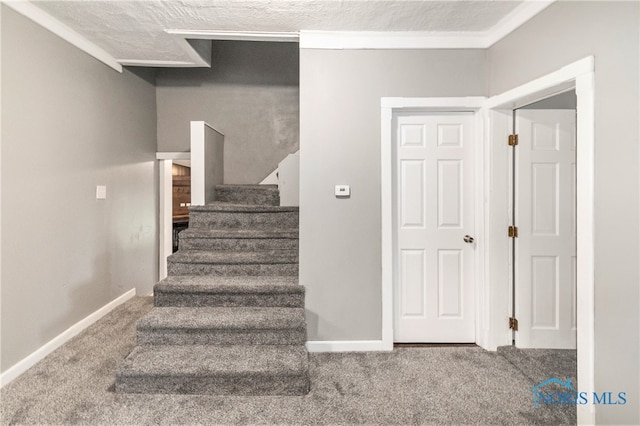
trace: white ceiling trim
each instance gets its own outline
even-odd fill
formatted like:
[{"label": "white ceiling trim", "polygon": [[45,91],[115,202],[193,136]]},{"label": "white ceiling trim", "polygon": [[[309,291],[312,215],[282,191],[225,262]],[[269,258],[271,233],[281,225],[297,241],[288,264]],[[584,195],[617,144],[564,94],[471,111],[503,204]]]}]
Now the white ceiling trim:
[{"label": "white ceiling trim", "polygon": [[195,38],[194,37],[181,38],[181,44],[184,51],[192,61],[169,61],[149,60],[127,59],[117,59],[104,50],[37,6],[31,3],[27,0],[11,0],[3,2],[14,10],[48,30],[86,53],[122,74],[123,66],[168,67],[211,67],[210,60],[207,60],[201,56],[197,52],[185,38]]},{"label": "white ceiling trim", "polygon": [[235,31],[197,30],[165,29],[166,33],[183,37],[187,39],[220,40],[251,41],[289,42],[299,42],[299,32],[259,32],[247,31],[243,32]]},{"label": "white ceiling trim", "polygon": [[86,53],[117,71],[122,73],[122,65],[111,55],[101,48],[41,9],[29,2],[24,0],[16,1],[4,1],[2,2],[18,13],[33,21]]},{"label": "white ceiling trim", "polygon": [[407,31],[388,32],[332,31],[300,31],[300,49],[457,49],[470,48],[485,49],[490,47],[529,20],[557,0],[531,0],[521,4],[497,23],[494,27],[487,31],[451,32],[429,32]]},{"label": "white ceiling trim", "polygon": [[185,38],[181,38],[181,46],[184,52],[188,55],[191,60],[192,66],[197,67],[211,67],[211,56],[210,43],[208,51],[205,55],[208,55],[208,58],[203,58],[189,42]]},{"label": "white ceiling trim", "polygon": [[204,54],[209,57],[207,58],[202,57],[190,43],[183,37],[178,37],[178,41],[185,54],[189,57],[190,61],[153,60],[122,59],[118,59],[119,63],[126,66],[160,67],[181,67],[185,68],[206,67],[211,67],[211,62],[210,51]]},{"label": "white ceiling trim", "polygon": [[166,33],[174,36],[180,39],[184,51],[191,59],[191,61],[166,61],[123,59],[118,60],[121,64],[132,66],[163,67],[211,67],[210,58],[208,60],[202,57],[192,46],[187,40],[226,40],[249,41],[290,42],[299,42],[299,33],[295,32],[257,32],[245,31],[241,32],[237,31],[198,30],[164,29]]},{"label": "white ceiling trim", "polygon": [[183,68],[210,67],[210,64],[198,64],[193,62],[185,61],[172,61],[150,60],[124,59],[118,59],[117,61],[124,66],[156,67],[165,67],[172,68],[170,67]]},{"label": "white ceiling trim", "polygon": [[289,42],[299,42],[302,49],[426,49],[487,48],[503,38],[554,2],[556,0],[528,0],[521,4],[501,20],[489,31],[449,32],[438,32],[400,31],[396,32],[374,31],[315,31],[281,32],[199,30],[165,29],[166,33],[174,35],[180,39],[184,51],[191,61],[144,60],[132,59],[117,59],[101,48],[38,7],[26,0],[4,0],[5,4],[88,54],[119,72],[122,72],[122,65],[156,67],[211,67],[210,61],[200,55],[188,40],[227,40]]},{"label": "white ceiling trim", "polygon": [[477,35],[484,33],[470,32],[449,33],[445,32],[368,32],[336,31],[300,31],[300,49],[437,49],[460,48],[485,48],[486,44],[483,37]]},{"label": "white ceiling trim", "polygon": [[485,41],[487,44],[487,48],[491,46],[506,36],[525,23],[552,4],[557,0],[538,0],[536,1],[526,1],[517,7],[497,23],[492,29],[488,31]]}]

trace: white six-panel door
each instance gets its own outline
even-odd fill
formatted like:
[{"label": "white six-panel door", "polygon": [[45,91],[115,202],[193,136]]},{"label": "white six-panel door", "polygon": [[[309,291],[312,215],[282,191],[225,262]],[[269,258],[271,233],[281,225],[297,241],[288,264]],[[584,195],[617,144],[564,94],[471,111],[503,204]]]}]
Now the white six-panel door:
[{"label": "white six-panel door", "polygon": [[464,242],[465,235],[474,236],[473,165],[473,113],[399,113],[394,115],[394,193],[395,212],[394,285],[394,342],[475,342],[474,259],[474,244]]},{"label": "white six-panel door", "polygon": [[516,110],[516,131],[520,137],[517,149],[515,210],[519,236],[515,241],[515,312],[519,328],[515,335],[516,346],[523,348],[543,348],[576,349],[576,180],[576,118],[574,110]]}]

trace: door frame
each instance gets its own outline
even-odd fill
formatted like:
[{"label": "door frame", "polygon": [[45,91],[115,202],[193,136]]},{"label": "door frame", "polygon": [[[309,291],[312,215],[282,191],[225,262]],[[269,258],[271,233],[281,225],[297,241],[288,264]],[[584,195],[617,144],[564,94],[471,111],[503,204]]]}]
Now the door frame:
[{"label": "door frame", "polygon": [[[475,152],[476,198],[475,202],[477,246],[476,251],[476,343],[487,350],[495,351],[498,346],[510,345],[512,339],[508,324],[512,300],[508,241],[505,230],[509,224],[508,146],[506,140],[511,131],[513,109],[573,88],[577,94],[576,175],[577,219],[577,359],[579,392],[593,392],[595,388],[594,339],[594,246],[595,105],[594,100],[595,85],[594,56],[589,56],[489,99],[482,97],[410,98],[389,97],[381,99],[381,266],[382,281],[381,326],[382,350],[393,350],[393,298],[394,258],[392,144],[394,139],[392,121],[394,111],[413,109],[435,112],[473,111],[477,122],[476,132],[478,143]],[[577,405],[577,424],[593,424],[595,420],[595,405]]]},{"label": "door frame", "polygon": [[158,264],[159,272],[158,279],[161,280],[167,277],[167,257],[172,254],[173,248],[173,229],[172,214],[173,206],[172,201],[173,197],[172,174],[172,170],[173,160],[191,160],[191,152],[156,152],[156,158],[159,162],[159,214],[158,218],[159,224],[159,251],[158,249],[159,260]]},{"label": "door frame", "polygon": [[[489,220],[487,229],[488,253],[486,266],[490,279],[488,299],[493,302],[487,314],[490,318],[489,343],[484,349],[495,350],[499,345],[511,345],[511,333],[506,324],[506,319],[509,315],[512,298],[510,264],[506,267],[508,245],[504,229],[509,223],[510,212],[507,202],[509,198],[508,181],[508,148],[505,142],[512,129],[512,114],[514,109],[568,90],[575,87],[577,99],[576,165],[577,171],[576,181],[577,259],[577,377],[579,392],[593,392],[595,388],[594,339],[594,285],[595,281],[594,266],[594,230],[595,122],[595,107],[594,100],[595,84],[594,57],[589,56],[506,92],[488,99],[484,107],[487,132],[485,143],[488,147],[486,161],[487,182],[493,183],[487,199],[486,216]],[[577,424],[593,424],[595,420],[595,406],[591,404],[577,405]]]},{"label": "door frame", "polygon": [[[475,310],[476,306],[476,294],[475,276],[477,245],[463,242],[463,234],[470,234],[477,238],[475,212],[479,209],[475,207],[477,188],[475,170],[477,157],[473,154],[481,142],[480,132],[475,131],[479,121],[474,111],[433,111],[413,108],[401,110],[393,109],[393,133],[394,139],[391,145],[393,180],[393,226],[394,286],[394,336],[394,342],[455,343],[475,343],[477,334]],[[407,340],[406,334],[416,335],[412,332],[408,332],[409,328],[421,329],[428,327],[426,323],[409,325],[418,318],[404,320],[398,314],[401,309],[400,302],[402,291],[400,291],[402,272],[401,247],[407,248],[400,240],[401,233],[407,236],[413,232],[409,230],[402,231],[399,214],[402,197],[401,180],[401,147],[399,143],[400,136],[398,132],[401,121],[419,117],[426,120],[435,119],[437,124],[453,122],[459,125],[464,121],[464,150],[456,155],[447,154],[447,148],[437,149],[431,153],[451,161],[452,157],[464,162],[461,198],[463,210],[460,220],[466,221],[463,229],[453,230],[440,229],[434,224],[425,226],[433,232],[439,235],[456,233],[461,235],[449,241],[454,245],[445,248],[459,250],[463,261],[460,266],[463,279],[461,288],[463,325],[456,325],[456,319],[423,318],[425,322],[436,321],[432,324],[437,330],[424,332],[432,337],[415,337]],[[415,161],[415,148],[410,148],[404,151]],[[437,194],[430,194],[431,198],[425,198],[424,202],[430,205]],[[432,173],[437,174],[436,169],[430,171],[423,171],[423,177]],[[429,261],[423,257],[423,267],[428,267]],[[411,244],[410,248],[416,249],[421,246]],[[425,287],[423,296],[429,293],[429,289]],[[435,248],[443,248],[440,243],[436,243]],[[433,272],[427,269],[422,272],[429,274]],[[453,331],[450,327],[458,328],[459,332]],[[423,249],[430,250],[430,243]],[[413,242],[423,241],[422,237]],[[434,162],[430,167],[438,167]],[[406,326],[398,325],[406,321]],[[425,123],[420,119],[415,122]]]},{"label": "door frame", "polygon": [[480,299],[484,291],[484,282],[482,276],[484,248],[483,243],[483,215],[482,202],[483,198],[482,171],[480,161],[483,157],[484,146],[482,142],[483,124],[481,109],[487,98],[483,97],[402,98],[398,97],[383,97],[381,101],[381,181],[382,287],[382,350],[392,350],[394,341],[393,312],[393,282],[396,275],[394,257],[396,241],[393,219],[394,204],[393,189],[393,117],[394,113],[410,110],[415,111],[436,113],[459,112],[469,112],[474,114],[474,138],[476,142],[474,149],[474,188],[475,232],[477,244],[475,254],[475,292],[476,316],[475,325],[477,342],[479,337],[478,328],[481,322],[479,306]]}]

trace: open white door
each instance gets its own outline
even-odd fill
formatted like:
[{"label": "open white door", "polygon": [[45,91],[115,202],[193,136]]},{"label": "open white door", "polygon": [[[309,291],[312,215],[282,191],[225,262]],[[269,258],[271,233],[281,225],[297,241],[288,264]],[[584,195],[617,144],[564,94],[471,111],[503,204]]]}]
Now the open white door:
[{"label": "open white door", "polygon": [[399,342],[475,342],[474,257],[474,244],[471,239],[474,234],[473,167],[474,113],[452,112],[433,113],[423,112],[403,112],[394,114],[394,192],[395,214],[394,341]]},{"label": "open white door", "polygon": [[518,320],[518,330],[515,334],[516,346],[522,348],[576,349],[576,145],[576,110],[531,110],[521,109],[515,111],[516,116],[515,125],[519,140],[516,148],[515,217],[518,233],[515,243],[515,315]]}]

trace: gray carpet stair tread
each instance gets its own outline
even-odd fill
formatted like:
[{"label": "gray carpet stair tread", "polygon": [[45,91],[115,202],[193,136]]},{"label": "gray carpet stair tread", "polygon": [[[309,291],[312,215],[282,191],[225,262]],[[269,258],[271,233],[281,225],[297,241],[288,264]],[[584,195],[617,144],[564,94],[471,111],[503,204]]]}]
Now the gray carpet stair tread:
[{"label": "gray carpet stair tread", "polygon": [[298,250],[275,250],[246,252],[222,251],[188,250],[186,251],[179,251],[171,255],[167,258],[168,262],[177,263],[206,264],[298,264]]},{"label": "gray carpet stair tread", "polygon": [[228,238],[245,239],[264,239],[279,238],[298,239],[299,235],[299,231],[296,229],[283,229],[279,230],[275,229],[267,230],[237,229],[192,229],[188,228],[180,232],[180,238],[219,238],[224,239]]},{"label": "gray carpet stair tread", "polygon": [[227,185],[217,185],[215,189],[215,197],[217,202],[228,203],[252,205],[262,205],[279,206],[280,200],[279,191],[277,185]]},{"label": "gray carpet stair tread", "polygon": [[163,280],[154,287],[154,293],[156,306],[179,307],[177,306],[194,307],[217,306],[223,307],[244,306],[269,307],[273,306],[290,307],[304,307],[305,287],[299,284],[297,276],[269,275],[255,276],[237,275],[226,276],[216,275],[171,275]]},{"label": "gray carpet stair tread", "polygon": [[186,346],[138,346],[128,355],[117,374],[119,377],[152,375],[169,377],[186,375],[201,376],[221,374],[228,375],[293,375],[306,374],[308,366],[308,355],[303,345],[279,346],[229,345],[224,346],[210,345],[190,345]]},{"label": "gray carpet stair tread", "polygon": [[204,212],[225,212],[229,213],[234,212],[243,213],[268,213],[291,212],[298,212],[300,207],[294,206],[280,206],[258,205],[237,204],[222,202],[215,202],[202,206],[191,206],[189,211],[193,213]]},{"label": "gray carpet stair tread", "polygon": [[215,189],[216,193],[229,194],[233,196],[241,196],[244,194],[259,194],[279,196],[279,192],[278,185],[274,184],[222,184],[220,185],[216,185]]},{"label": "gray carpet stair tread", "polygon": [[218,293],[247,294],[288,293],[304,293],[305,288],[299,284],[297,276],[231,276],[185,275],[183,276],[169,276],[158,283],[154,288],[155,292],[203,293],[214,294]]},{"label": "gray carpet stair tread", "polygon": [[115,391],[121,393],[162,393],[228,395],[303,395],[309,392],[309,362],[306,348],[307,330],[304,305],[305,289],[298,281],[299,237],[299,207],[279,207],[278,185],[223,185],[216,187],[216,202],[203,206],[190,206],[189,228],[180,233],[180,250],[167,258],[168,277],[154,286],[154,308],[137,321],[137,345],[125,360],[116,374]]},{"label": "gray carpet stair tread", "polygon": [[234,190],[253,189],[259,189],[267,191],[278,191],[278,184],[220,184],[216,185],[216,189],[230,189]]},{"label": "gray carpet stair tread", "polygon": [[261,330],[306,329],[305,317],[303,308],[264,307],[156,307],[140,319],[137,326],[139,330],[151,330],[155,329],[195,331],[200,330]]}]

